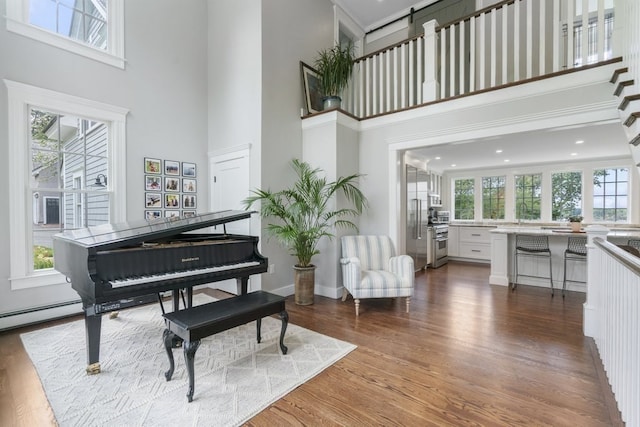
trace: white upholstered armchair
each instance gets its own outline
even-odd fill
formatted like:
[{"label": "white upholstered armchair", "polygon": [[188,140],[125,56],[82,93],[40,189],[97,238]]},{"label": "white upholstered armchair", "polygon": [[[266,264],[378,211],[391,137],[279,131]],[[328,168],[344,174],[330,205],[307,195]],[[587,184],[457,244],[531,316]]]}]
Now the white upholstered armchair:
[{"label": "white upholstered armchair", "polygon": [[373,298],[406,297],[406,311],[409,312],[410,298],[413,294],[414,286],[414,267],[412,258],[406,255],[395,256],[394,244],[388,236],[343,236],[341,240],[342,252],[341,264],[344,290],[341,300],[346,301],[347,292],[353,296],[355,303],[356,316],[359,315],[360,298]]}]

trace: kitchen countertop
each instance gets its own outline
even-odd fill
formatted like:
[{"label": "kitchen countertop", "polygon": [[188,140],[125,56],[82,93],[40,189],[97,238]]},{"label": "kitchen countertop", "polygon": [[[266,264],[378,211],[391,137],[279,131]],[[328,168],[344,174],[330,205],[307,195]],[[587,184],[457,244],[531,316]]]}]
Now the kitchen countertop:
[{"label": "kitchen countertop", "polygon": [[[503,225],[492,230],[491,233],[512,234],[543,235],[552,236],[587,235],[584,227],[581,232],[572,233],[571,228],[559,226],[554,227],[550,226],[529,226],[507,225]],[[620,227],[616,228],[610,228],[607,234],[607,237],[633,238],[640,237],[640,228],[634,227]]]}]

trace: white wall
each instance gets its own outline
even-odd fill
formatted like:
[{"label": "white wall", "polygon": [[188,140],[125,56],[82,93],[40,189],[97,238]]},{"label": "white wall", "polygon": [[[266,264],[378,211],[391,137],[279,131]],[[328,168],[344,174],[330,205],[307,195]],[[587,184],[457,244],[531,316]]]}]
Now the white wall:
[{"label": "white wall", "polygon": [[[299,62],[313,64],[316,52],[333,44],[333,6],[330,0],[208,0],[209,8],[209,116],[209,152],[214,153],[251,143],[251,188],[268,188],[278,190],[290,185],[293,175],[289,165],[290,159],[302,157],[302,134],[300,124],[300,110],[303,105]],[[262,225],[258,217],[252,220],[252,234],[260,234],[260,251],[275,268],[275,273],[261,275],[262,290],[277,290],[293,283],[292,266],[295,261],[275,240],[258,231]]]},{"label": "white wall", "polygon": [[[164,159],[196,162],[204,177],[207,169],[206,82],[206,31],[207,25],[205,0],[190,1],[189,7],[176,7],[175,2],[168,0],[156,0],[151,8],[149,2],[125,1],[125,46],[126,66],[124,70],[84,58],[7,31],[4,21],[0,26],[0,78],[24,83],[130,109],[127,124],[127,218],[143,219],[144,211],[144,187],[143,158],[147,156]],[[47,302],[79,299],[68,283],[57,287],[44,287],[11,292],[9,281],[9,241],[5,238],[0,240],[0,314],[37,306]],[[0,83],[0,180],[6,184],[2,186],[2,196],[6,201],[11,180],[7,173],[8,137],[6,85]],[[9,207],[4,203],[0,211],[0,236],[9,236]],[[199,203],[206,207],[208,190],[205,181],[198,188]],[[0,15],[4,17],[6,10],[6,0],[0,0]]]}]

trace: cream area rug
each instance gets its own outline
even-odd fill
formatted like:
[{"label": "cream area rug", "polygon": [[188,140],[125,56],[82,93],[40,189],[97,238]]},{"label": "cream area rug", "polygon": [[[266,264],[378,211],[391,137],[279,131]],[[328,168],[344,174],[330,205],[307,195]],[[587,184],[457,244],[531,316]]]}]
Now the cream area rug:
[{"label": "cream area rug", "polygon": [[[286,356],[279,352],[280,319],[269,317],[262,319],[262,343],[256,343],[256,326],[254,322],[203,339],[195,357],[195,390],[193,403],[187,401],[188,378],[182,348],[174,349],[175,369],[172,380],[167,382],[164,376],[169,364],[162,337],[164,326],[159,305],[155,304],[121,311],[117,318],[103,317],[100,357],[101,374],[86,376],[85,328],[83,320],[22,334],[21,339],[40,377],[45,392],[60,426],[232,426],[242,424],[272,403],[317,374],[356,348],[351,344],[288,323],[284,341],[289,350]],[[210,297],[200,294],[194,296],[194,305],[212,301]]]}]

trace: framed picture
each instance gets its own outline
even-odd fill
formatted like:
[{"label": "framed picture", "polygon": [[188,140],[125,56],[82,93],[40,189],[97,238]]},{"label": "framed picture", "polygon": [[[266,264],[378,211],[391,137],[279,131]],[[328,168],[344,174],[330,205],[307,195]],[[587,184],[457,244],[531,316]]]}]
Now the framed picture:
[{"label": "framed picture", "polygon": [[196,191],[196,180],[194,179],[183,178],[182,181],[182,191],[186,193],[195,193]]},{"label": "framed picture", "polygon": [[179,178],[165,177],[165,188],[164,186],[165,191],[174,192],[178,192],[179,190],[179,182],[180,182]]},{"label": "framed picture", "polygon": [[145,210],[145,219],[149,221],[151,221],[159,219],[162,217],[162,212],[159,210]]},{"label": "framed picture", "polygon": [[145,175],[145,190],[150,191],[161,191],[161,176]]},{"label": "framed picture", "polygon": [[195,217],[196,215],[196,211],[193,211],[186,210],[182,211],[182,217],[186,218]]},{"label": "framed picture", "polygon": [[159,159],[148,158],[144,158],[144,170],[146,174],[161,174],[162,170],[161,169],[161,160]]},{"label": "framed picture", "polygon": [[300,64],[303,87],[304,92],[305,106],[307,114],[314,113],[321,111],[323,107],[322,95],[320,91],[319,80],[317,71],[310,66],[301,61]]},{"label": "framed picture", "polygon": [[168,209],[179,209],[180,207],[180,198],[178,194],[165,194],[165,203],[164,207]]},{"label": "framed picture", "polygon": [[182,175],[186,177],[196,177],[196,163],[182,162]]},{"label": "framed picture", "polygon": [[185,208],[192,209],[196,209],[197,205],[197,199],[195,195],[189,194],[183,194],[182,197],[182,205],[183,209]]},{"label": "framed picture", "polygon": [[166,160],[164,162],[164,171],[165,175],[172,175],[179,176],[180,174],[180,162],[176,161]]},{"label": "framed picture", "polygon": [[180,218],[179,211],[173,210],[174,211],[166,210],[164,213],[165,218]]},{"label": "framed picture", "polygon": [[151,193],[147,192],[146,194],[145,192],[145,207],[148,208],[158,208],[162,207],[162,198],[160,193]]}]

